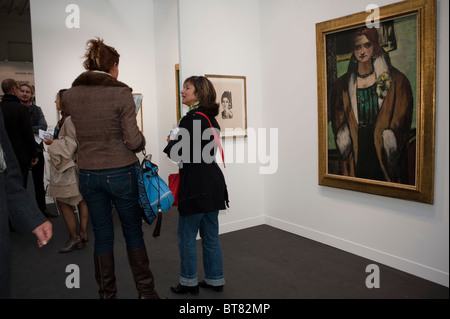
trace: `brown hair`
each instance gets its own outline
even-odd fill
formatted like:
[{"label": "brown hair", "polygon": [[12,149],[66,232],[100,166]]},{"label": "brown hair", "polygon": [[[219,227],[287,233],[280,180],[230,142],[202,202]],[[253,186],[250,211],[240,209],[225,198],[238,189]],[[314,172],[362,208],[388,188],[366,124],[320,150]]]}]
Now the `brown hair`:
[{"label": "brown hair", "polygon": [[14,94],[14,89],[17,88],[18,88],[18,83],[13,79],[6,79],[2,82],[1,86],[4,93],[5,94]]},{"label": "brown hair", "polygon": [[372,43],[373,47],[373,52],[372,61],[374,61],[377,57],[382,56],[385,60],[388,66],[391,66],[391,64],[389,56],[380,45],[379,40],[378,32],[376,28],[372,28],[362,27],[352,34],[351,41],[351,48],[353,52],[348,65],[347,74],[356,73],[358,68],[358,61],[354,53],[354,44],[357,37],[362,35],[366,36],[368,40]]},{"label": "brown hair", "polygon": [[356,39],[356,38],[360,36],[366,36],[368,40],[372,43],[373,47],[373,51],[375,56],[379,55],[381,51],[381,47],[379,41],[379,37],[378,32],[376,28],[370,28],[365,27],[358,29],[352,36],[351,40],[352,50]]},{"label": "brown hair", "polygon": [[114,48],[109,46],[104,43],[102,39],[97,38],[89,40],[86,45],[86,51],[85,56],[86,60],[84,61],[83,65],[86,70],[91,71],[97,70],[98,71],[109,72],[112,67],[119,62],[120,55]]},{"label": "brown hair", "polygon": [[197,95],[199,102],[199,106],[203,107],[207,113],[215,117],[219,114],[219,105],[216,101],[216,92],[214,87],[210,80],[205,77],[201,76],[192,76],[183,81],[186,83],[188,82],[194,86],[196,95]]},{"label": "brown hair", "polygon": [[59,98],[60,107],[61,111],[61,113],[67,116],[71,115],[67,112],[67,111],[63,102],[63,93],[68,90],[66,89],[60,89],[57,94]]}]

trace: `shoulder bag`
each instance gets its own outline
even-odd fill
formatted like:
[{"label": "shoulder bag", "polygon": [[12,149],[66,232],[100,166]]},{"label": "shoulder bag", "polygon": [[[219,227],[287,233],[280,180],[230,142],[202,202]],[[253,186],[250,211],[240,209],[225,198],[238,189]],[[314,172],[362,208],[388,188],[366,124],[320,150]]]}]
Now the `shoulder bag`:
[{"label": "shoulder bag", "polygon": [[162,219],[162,213],[167,211],[174,204],[174,198],[166,182],[159,176],[158,171],[159,170],[157,165],[151,162],[151,155],[146,155],[145,150],[143,151],[144,157],[141,164],[136,166],[136,171],[138,184],[139,204],[142,209],[142,217],[145,222],[151,225],[156,218],[157,222],[153,234],[154,238],[160,236],[160,231]]}]

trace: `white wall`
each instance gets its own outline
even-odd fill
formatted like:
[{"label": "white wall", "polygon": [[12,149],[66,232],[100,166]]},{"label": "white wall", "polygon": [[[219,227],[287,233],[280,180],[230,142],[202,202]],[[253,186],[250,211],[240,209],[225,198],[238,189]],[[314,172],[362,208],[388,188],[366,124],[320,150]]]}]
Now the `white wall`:
[{"label": "white wall", "polygon": [[[179,4],[180,34],[180,76],[183,82],[188,76],[210,74],[246,76],[247,90],[247,105],[248,127],[257,128],[262,126],[261,54],[261,42],[259,12],[259,0],[253,0],[181,0]],[[259,163],[253,164],[237,164],[235,155],[232,159],[226,159],[226,169],[220,164],[226,178],[230,199],[230,209],[220,214],[221,232],[231,231],[264,223],[264,190],[263,177],[259,173]],[[226,149],[247,148],[247,141],[241,138],[236,140],[230,139],[222,140],[225,151],[225,157],[229,156],[233,152]]]},{"label": "white wall", "polygon": [[[29,62],[18,62],[4,61],[0,61],[0,83],[7,78],[11,78],[17,81],[22,82],[28,82],[33,85],[34,83],[34,74],[33,63]],[[0,93],[3,94],[3,91]]]},{"label": "white wall", "polygon": [[[439,1],[438,26],[438,43],[436,123],[435,205],[430,205],[327,187],[318,185],[318,148],[317,77],[315,24],[324,21],[363,11],[368,3],[357,0],[333,1],[261,0],[262,51],[263,71],[263,114],[272,114],[264,119],[265,126],[280,127],[279,146],[279,169],[277,174],[263,177],[266,190],[265,212],[268,224],[362,256],[447,286],[449,282],[449,208],[448,193],[449,189],[448,154],[449,133],[448,128],[448,69],[448,1]],[[377,5],[382,6],[397,1],[376,1]],[[271,112],[275,106],[278,112]]]},{"label": "white wall", "polygon": [[[66,27],[66,19],[68,15],[65,8],[74,1],[37,0],[30,0],[32,27],[32,36],[37,104],[42,107],[48,123],[50,127],[55,125],[57,121],[54,102],[56,93],[62,88],[69,88],[74,79],[84,70],[82,64],[87,40],[97,37],[103,38],[106,44],[114,46],[121,56],[119,67],[119,80],[131,86],[136,93],[144,94],[143,107],[143,113],[145,125],[144,134],[149,141],[158,140],[156,103],[154,30],[153,17],[153,2],[141,0],[130,1],[112,0],[99,0],[93,1],[83,0],[75,1],[80,10],[80,28],[74,28],[70,29]],[[147,145],[147,152],[159,156],[159,147],[154,142]]]},{"label": "white wall", "polygon": [[152,137],[146,142],[153,144],[158,145],[160,152],[160,157],[155,159],[155,163],[159,163],[160,175],[167,180],[169,174],[177,171],[177,166],[168,159],[165,153],[161,151],[164,147],[165,140],[173,126],[177,122],[176,103],[176,86],[175,65],[179,63],[179,47],[178,24],[178,0],[154,0],[154,17],[155,39],[156,77],[157,120],[157,129],[159,133],[159,140]]}]

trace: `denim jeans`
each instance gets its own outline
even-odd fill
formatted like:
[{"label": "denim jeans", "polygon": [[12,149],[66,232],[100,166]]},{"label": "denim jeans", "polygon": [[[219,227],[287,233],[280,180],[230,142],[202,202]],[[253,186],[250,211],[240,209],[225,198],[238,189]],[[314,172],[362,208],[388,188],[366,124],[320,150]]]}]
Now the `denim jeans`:
[{"label": "denim jeans", "polygon": [[199,230],[202,241],[203,264],[205,275],[205,280],[207,284],[215,286],[224,285],[225,283],[223,272],[223,264],[221,246],[218,232],[219,228],[218,215],[218,211],[203,213],[186,216],[179,216],[178,231],[178,242],[180,257],[180,284],[187,286],[196,286],[198,283],[197,262],[196,243],[196,237]]},{"label": "denim jeans", "polygon": [[126,243],[127,250],[132,250],[140,248],[144,245],[142,226],[141,209],[138,202],[138,193],[136,176],[134,164],[119,168],[99,170],[80,170],[79,175],[79,184],[80,192],[85,200],[89,209],[89,213],[95,236],[94,253],[100,255],[112,252],[114,245],[114,229],[112,211],[112,205],[113,203],[118,213]]}]

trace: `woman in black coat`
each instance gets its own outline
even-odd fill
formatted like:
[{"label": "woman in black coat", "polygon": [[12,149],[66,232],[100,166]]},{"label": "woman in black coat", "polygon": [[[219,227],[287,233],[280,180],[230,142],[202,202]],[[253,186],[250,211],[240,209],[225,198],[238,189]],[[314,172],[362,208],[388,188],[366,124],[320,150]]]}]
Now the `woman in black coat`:
[{"label": "woman in black coat", "polygon": [[[224,175],[215,160],[217,146],[210,123],[219,135],[220,127],[215,118],[219,112],[219,106],[216,102],[216,93],[212,84],[206,77],[194,76],[185,80],[181,93],[182,103],[190,107],[189,111],[180,121],[178,134],[169,142],[164,151],[172,160],[180,163],[180,181],[178,197],[179,222],[178,227],[178,242],[180,257],[180,272],[179,285],[170,289],[176,293],[185,293],[198,294],[199,286],[203,288],[212,288],[217,291],[221,291],[225,283],[223,271],[222,255],[219,234],[218,212],[228,207],[228,195]],[[203,265],[205,273],[205,280],[198,282],[196,249],[196,238],[198,231],[202,239],[203,259]]]}]

